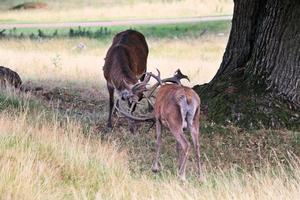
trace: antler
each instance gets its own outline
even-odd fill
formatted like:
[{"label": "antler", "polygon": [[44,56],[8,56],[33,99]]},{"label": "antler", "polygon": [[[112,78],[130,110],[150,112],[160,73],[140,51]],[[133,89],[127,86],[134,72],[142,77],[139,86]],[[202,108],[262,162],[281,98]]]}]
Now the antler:
[{"label": "antler", "polygon": [[166,82],[170,82],[174,83],[181,84],[180,80],[183,79],[187,79],[189,81],[191,80],[188,78],[189,77],[183,74],[182,73],[179,68],[178,70],[177,68],[176,72],[175,72],[173,77],[164,79],[161,81]]},{"label": "antler", "polygon": [[[133,116],[133,115],[127,112],[122,109],[119,103],[116,103],[115,105],[115,109],[120,113],[126,117],[135,121],[141,121],[139,122],[148,121],[154,121],[155,119],[154,115],[138,117],[137,116]],[[118,99],[117,102],[119,101]]]},{"label": "antler", "polygon": [[157,83],[162,84],[163,83],[160,76],[160,71],[157,69],[156,69],[158,73],[157,77],[156,75],[155,75],[151,72],[145,72],[147,73],[144,73],[150,77],[156,78],[155,79],[159,82]]},{"label": "antler", "polygon": [[160,72],[157,68],[158,74],[157,76],[155,75],[151,72],[145,72],[144,75],[146,75],[143,81],[134,85],[132,88],[132,92],[135,93],[140,90],[142,90],[142,92],[147,90],[145,86],[147,85],[151,78],[152,77],[156,79],[161,85],[162,83],[160,76]]},{"label": "antler", "polygon": [[[169,82],[181,85],[181,84],[180,80],[183,79],[187,79],[189,81],[191,80],[179,70],[181,69],[177,69],[175,72],[173,77],[163,79],[162,81],[161,78],[159,82],[154,85],[153,85],[151,89],[149,89],[150,93],[149,91],[148,95],[145,95],[147,99],[148,98],[151,97],[153,93],[159,85],[162,85],[164,83]],[[159,70],[158,71],[159,73]]]}]

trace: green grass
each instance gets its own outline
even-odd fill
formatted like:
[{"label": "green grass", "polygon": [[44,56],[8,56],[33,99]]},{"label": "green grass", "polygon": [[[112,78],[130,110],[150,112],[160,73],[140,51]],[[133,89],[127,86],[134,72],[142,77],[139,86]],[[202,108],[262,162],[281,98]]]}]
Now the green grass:
[{"label": "green grass", "polygon": [[16,110],[23,111],[27,109],[31,110],[40,109],[42,108],[42,106],[38,101],[28,98],[30,97],[25,95],[27,94],[22,94],[21,96],[16,93],[18,93],[17,89],[16,91],[12,90],[10,91],[1,89],[0,92],[0,112],[2,112],[6,110]]},{"label": "green grass", "polygon": [[80,37],[95,38],[101,40],[105,40],[109,39],[114,35],[119,32],[128,29],[134,29],[139,31],[143,33],[146,37],[159,39],[166,38],[196,38],[200,36],[204,33],[211,33],[228,32],[231,24],[229,21],[217,21],[215,22],[207,22],[184,24],[177,24],[155,25],[148,25],[126,26],[102,27],[89,27],[67,28],[62,28],[58,29],[54,28],[41,29],[35,28],[15,28],[10,30],[6,30],[4,37],[9,38],[25,38],[30,37],[34,39],[39,37],[50,38],[76,37]]}]

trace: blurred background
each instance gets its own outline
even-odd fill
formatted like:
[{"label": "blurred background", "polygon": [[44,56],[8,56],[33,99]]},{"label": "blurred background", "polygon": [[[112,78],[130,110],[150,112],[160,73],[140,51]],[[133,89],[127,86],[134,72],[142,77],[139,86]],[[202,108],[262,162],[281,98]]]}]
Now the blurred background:
[{"label": "blurred background", "polygon": [[[25,80],[37,81],[51,85],[55,85],[69,83],[94,85],[103,85],[103,77],[101,68],[103,64],[105,55],[114,35],[118,32],[130,28],[138,30],[144,34],[150,48],[148,67],[151,72],[158,67],[162,72],[162,76],[170,76],[178,68],[190,76],[191,82],[186,84],[193,85],[207,82],[212,78],[219,66],[225,47],[230,27],[230,19],[214,19],[185,23],[168,24],[168,21],[162,23],[161,19],[180,19],[184,18],[199,19],[204,16],[224,16],[232,14],[233,2],[229,0],[147,0],[143,1],[131,0],[118,0],[114,1],[98,0],[81,1],[77,0],[28,1],[12,0],[1,0],[0,7],[0,32],[0,37],[4,38],[0,44],[1,65],[10,66],[19,72]],[[85,26],[80,23],[108,21],[124,21],[133,19],[138,20],[156,20],[151,24],[141,21],[138,25],[129,22],[124,25],[113,25],[103,26],[99,25]],[[59,28],[52,24],[59,22],[64,26]],[[44,28],[45,24],[51,27]]]}]

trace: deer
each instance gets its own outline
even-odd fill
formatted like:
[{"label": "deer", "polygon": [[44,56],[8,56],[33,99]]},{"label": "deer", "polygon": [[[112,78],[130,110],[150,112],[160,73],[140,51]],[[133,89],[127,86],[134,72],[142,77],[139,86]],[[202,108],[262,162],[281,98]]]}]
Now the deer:
[{"label": "deer", "polygon": [[11,86],[15,88],[21,88],[22,82],[22,81],[18,73],[6,67],[2,66],[0,66],[0,86],[3,87]]},{"label": "deer", "polygon": [[27,86],[23,84],[22,80],[18,73],[9,68],[2,66],[0,66],[0,89],[10,87],[16,89],[16,91],[24,92],[26,93],[30,92],[33,93],[41,91],[43,91],[43,88],[41,87],[36,87],[32,88]]},{"label": "deer", "polygon": [[[129,106],[132,107],[131,111],[133,112],[136,104],[132,104],[131,97],[134,96],[141,100],[143,96],[144,87],[146,80],[142,84],[138,84],[144,81],[147,65],[147,59],[149,50],[147,43],[143,34],[137,31],[131,30],[126,30],[115,35],[112,43],[106,54],[105,61],[103,68],[104,76],[106,80],[107,87],[109,95],[109,114],[107,122],[107,127],[112,128],[112,116],[114,105],[114,91],[116,90],[119,99],[123,100],[128,102]],[[133,134],[135,131],[134,124],[129,121],[130,130]]]},{"label": "deer", "polygon": [[[160,77],[156,77],[161,81],[159,83],[160,87],[157,93],[153,112],[148,116],[139,117],[127,112],[120,107],[115,108],[126,117],[136,121],[149,121],[154,120],[156,125],[156,155],[152,167],[152,171],[156,172],[160,171],[161,165],[159,160],[160,156],[162,139],[162,128],[167,127],[176,140],[177,151],[179,155],[178,159],[179,169],[178,174],[181,179],[185,181],[186,164],[190,147],[191,146],[188,140],[184,134],[184,129],[188,129],[191,135],[197,162],[197,174],[200,180],[203,180],[202,168],[200,158],[199,130],[200,116],[200,98],[194,90],[181,84],[180,79],[184,78],[189,79],[184,75],[178,69],[173,78],[170,78],[161,80]],[[173,82],[170,84],[165,82]],[[148,74],[149,76],[153,74]],[[152,92],[153,88],[150,93]]]}]

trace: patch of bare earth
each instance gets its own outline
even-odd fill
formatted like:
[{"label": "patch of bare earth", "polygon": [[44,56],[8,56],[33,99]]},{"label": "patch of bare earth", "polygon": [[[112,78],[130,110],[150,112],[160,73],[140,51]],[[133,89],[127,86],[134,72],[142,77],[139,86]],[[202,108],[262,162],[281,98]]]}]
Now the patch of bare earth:
[{"label": "patch of bare earth", "polygon": [[27,3],[20,4],[15,6],[9,9],[12,10],[23,10],[38,9],[46,9],[48,7],[46,3],[42,2],[25,2]]}]

